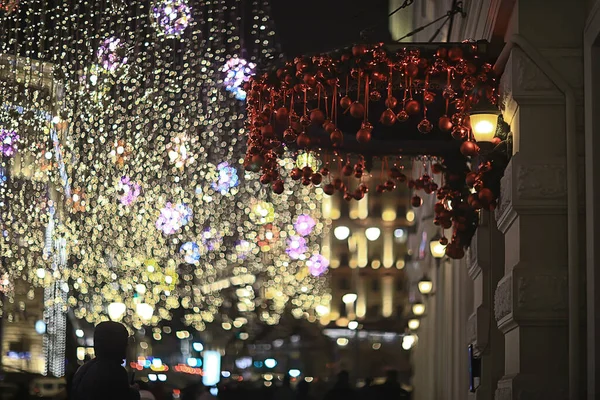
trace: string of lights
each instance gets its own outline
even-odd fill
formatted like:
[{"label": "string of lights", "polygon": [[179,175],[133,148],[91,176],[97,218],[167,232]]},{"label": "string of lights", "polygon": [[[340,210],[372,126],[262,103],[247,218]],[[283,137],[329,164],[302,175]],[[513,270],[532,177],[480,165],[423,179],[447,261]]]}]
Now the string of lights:
[{"label": "string of lights", "polygon": [[[201,286],[251,274],[257,278],[238,293],[237,310],[258,315],[266,323],[276,323],[280,314],[290,307],[296,317],[310,317],[315,306],[327,301],[326,280],[320,276],[328,268],[317,239],[325,230],[320,211],[321,188],[300,188],[298,181],[285,184],[289,191],[280,196],[272,196],[243,167],[245,87],[257,64],[276,56],[268,0],[152,1],[60,1],[36,0],[19,4],[13,12],[0,12],[0,96],[5,101],[0,112],[3,140],[1,169],[7,177],[0,188],[2,233],[2,255],[9,260],[8,279],[25,279],[34,284],[47,286],[62,281],[75,316],[95,323],[113,316],[136,328],[171,318],[173,308],[184,307],[187,322],[200,330],[215,319],[223,300],[219,291],[202,291]],[[45,230],[53,222],[53,240],[64,239],[65,268],[52,268],[52,257],[44,256]],[[293,169],[297,154],[289,153],[282,163]]]}]

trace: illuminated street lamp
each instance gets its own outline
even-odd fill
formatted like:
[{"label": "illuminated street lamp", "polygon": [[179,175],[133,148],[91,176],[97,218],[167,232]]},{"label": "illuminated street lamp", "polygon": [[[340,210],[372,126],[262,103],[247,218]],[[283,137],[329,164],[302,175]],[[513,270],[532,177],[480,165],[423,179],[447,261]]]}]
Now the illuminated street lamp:
[{"label": "illuminated street lamp", "polygon": [[425,305],[421,302],[417,302],[412,305],[412,311],[415,316],[422,316],[425,312]]},{"label": "illuminated street lamp", "polygon": [[497,107],[492,104],[487,98],[487,96],[482,96],[479,102],[473,106],[469,113],[470,124],[474,139],[479,143],[486,142],[492,142],[495,135],[498,122],[498,116],[501,114]]},{"label": "illuminated street lamp", "polygon": [[350,229],[348,227],[344,226],[339,226],[334,229],[334,235],[339,241],[345,240],[349,237],[350,233]]},{"label": "illuminated street lamp", "polygon": [[350,304],[354,303],[357,299],[357,294],[353,293],[348,293],[344,295],[343,294],[342,301],[346,304]]},{"label": "illuminated street lamp", "polygon": [[415,318],[416,319],[410,319],[408,322],[408,328],[413,331],[418,329],[420,326],[420,320]]},{"label": "illuminated street lamp", "polygon": [[441,259],[445,256],[446,250],[446,245],[443,244],[439,241],[443,238],[438,234],[430,241],[430,249],[431,253],[435,260],[438,268],[440,267]]},{"label": "illuminated street lamp", "polygon": [[418,288],[420,293],[424,295],[427,295],[431,293],[433,288],[433,283],[431,279],[426,275],[424,275],[418,283]]}]

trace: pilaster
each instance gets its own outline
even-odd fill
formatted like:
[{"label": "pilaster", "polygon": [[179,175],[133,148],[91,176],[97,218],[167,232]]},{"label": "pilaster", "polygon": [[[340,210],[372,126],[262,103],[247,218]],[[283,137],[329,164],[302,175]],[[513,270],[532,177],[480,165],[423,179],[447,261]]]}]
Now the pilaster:
[{"label": "pilaster", "polygon": [[[500,82],[501,103],[506,121],[510,124],[514,137],[513,156],[502,179],[500,200],[495,215],[505,240],[504,275],[496,285],[493,314],[499,330],[504,334],[505,354],[504,373],[495,392],[496,400],[523,399],[536,399],[561,400],[569,398],[568,309],[569,305],[567,233],[567,171],[566,136],[575,134],[568,125],[567,110],[574,103],[566,97],[564,80],[572,87],[580,87],[581,54],[580,41],[570,34],[562,35],[570,24],[570,32],[579,30],[581,1],[574,2],[574,7],[561,16],[559,12],[549,12],[550,20],[565,18],[557,27],[544,18],[540,18],[539,7],[560,6],[558,1],[543,2],[535,0],[529,2],[519,1],[516,7],[515,33],[520,34],[536,51],[524,51],[518,46],[513,47]],[[559,90],[556,76],[565,77]]]},{"label": "pilaster", "polygon": [[504,273],[504,238],[497,228],[495,220],[489,212],[482,212],[478,229],[467,254],[468,273],[474,284],[473,312],[468,319],[467,328],[467,341],[474,346],[474,354],[481,359],[481,370],[482,374],[480,384],[475,393],[469,393],[469,400],[478,400],[491,399],[496,388],[498,380],[502,377],[504,370],[504,337],[493,322],[493,301],[494,289]]}]

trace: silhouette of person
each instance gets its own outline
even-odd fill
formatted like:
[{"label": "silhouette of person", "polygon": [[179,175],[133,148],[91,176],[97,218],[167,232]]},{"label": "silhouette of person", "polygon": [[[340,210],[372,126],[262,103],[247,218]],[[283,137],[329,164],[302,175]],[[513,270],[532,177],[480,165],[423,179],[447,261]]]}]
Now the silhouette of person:
[{"label": "silhouette of person", "polygon": [[312,400],[313,398],[310,394],[310,385],[307,381],[303,380],[298,383],[298,384],[296,388],[296,400]]},{"label": "silhouette of person", "polygon": [[327,400],[356,400],[357,398],[356,393],[350,385],[349,373],[346,371],[342,371],[337,375],[337,380],[332,389],[327,392],[324,399]]},{"label": "silhouette of person", "polygon": [[110,321],[97,324],[94,333],[94,349],[96,357],[79,368],[74,377],[69,400],[140,400],[140,395],[138,391],[130,386],[127,371],[121,366],[126,356],[129,335],[124,325]]},{"label": "silhouette of person", "polygon": [[380,397],[382,400],[386,400],[409,399],[409,392],[403,389],[398,381],[398,372],[395,370],[389,370],[387,373],[387,377],[385,382],[380,388]]}]

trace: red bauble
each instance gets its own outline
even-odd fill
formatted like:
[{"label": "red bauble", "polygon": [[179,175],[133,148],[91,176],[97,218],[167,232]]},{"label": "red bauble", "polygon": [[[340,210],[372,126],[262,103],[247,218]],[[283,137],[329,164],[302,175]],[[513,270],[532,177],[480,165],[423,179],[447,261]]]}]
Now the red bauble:
[{"label": "red bauble", "polygon": [[331,184],[328,184],[323,187],[323,192],[328,195],[333,195],[335,191],[335,187]]},{"label": "red bauble", "polygon": [[444,132],[449,132],[452,128],[453,125],[452,124],[451,120],[445,115],[439,119],[438,124],[439,129]]},{"label": "red bauble", "polygon": [[278,109],[276,113],[276,121],[280,123],[285,123],[287,122],[289,117],[289,113],[287,109],[284,107],[282,107]]},{"label": "red bauble", "polygon": [[296,142],[297,142],[297,145],[301,148],[306,148],[310,146],[311,144],[311,140],[309,136],[304,133],[303,133],[299,135]]},{"label": "red bauble", "polygon": [[361,144],[365,144],[371,141],[371,132],[368,130],[363,128],[358,131],[356,135],[356,140]]},{"label": "red bauble", "polygon": [[477,174],[473,172],[471,172],[466,175],[466,183],[469,187],[473,187],[474,184],[477,179]]},{"label": "red bauble", "polygon": [[352,52],[353,56],[358,57],[359,57],[365,54],[367,49],[368,48],[364,45],[362,44],[358,44],[354,46],[353,45]]},{"label": "red bauble", "polygon": [[396,184],[391,180],[387,180],[384,185],[386,190],[388,191],[392,191],[396,188]]},{"label": "red bauble", "polygon": [[343,196],[344,200],[349,201],[350,201],[354,198],[352,194],[348,192],[345,192]]},{"label": "red bauble", "polygon": [[437,163],[432,165],[432,171],[434,174],[438,174],[442,172],[443,170],[443,166],[441,164]]},{"label": "red bauble", "polygon": [[293,168],[290,173],[291,178],[294,180],[299,180],[302,176],[302,170],[301,170],[298,168]]},{"label": "red bauble", "polygon": [[268,124],[261,127],[261,134],[266,138],[270,138],[274,137],[274,131],[272,125]]},{"label": "red bauble", "polygon": [[297,140],[297,135],[295,131],[293,129],[289,128],[284,131],[283,138],[287,143],[291,143]]},{"label": "red bauble", "polygon": [[320,110],[319,109],[315,109],[311,111],[310,115],[310,119],[312,124],[322,126],[325,121],[325,117],[324,113]]},{"label": "red bauble", "polygon": [[393,110],[389,108],[383,112],[381,116],[380,121],[383,125],[388,126],[393,126],[396,121],[396,116]]},{"label": "red bauble", "polygon": [[442,237],[439,241],[441,245],[442,245],[446,246],[448,243],[448,239],[446,237]]},{"label": "red bauble", "polygon": [[446,58],[448,52],[446,48],[439,48],[436,53],[436,56],[439,58]]},{"label": "red bauble", "polygon": [[342,173],[344,176],[348,176],[352,175],[353,171],[353,167],[349,164],[345,164],[342,168]]},{"label": "red bauble", "polygon": [[259,154],[256,154],[252,156],[252,164],[256,165],[256,166],[260,167],[264,164],[264,160],[263,156]]},{"label": "red bauble", "polygon": [[464,141],[460,148],[461,153],[465,156],[472,157],[476,157],[479,153],[479,147],[475,142],[469,141]]},{"label": "red bauble", "polygon": [[376,192],[379,193],[383,193],[385,190],[385,186],[381,184],[378,184],[376,187]]},{"label": "red bauble", "polygon": [[413,63],[409,63],[406,67],[405,72],[406,70],[406,74],[410,77],[416,77],[418,74],[419,70],[418,65]]},{"label": "red bauble", "polygon": [[331,134],[335,131],[336,127],[334,123],[330,122],[326,122],[324,125],[324,127],[325,131],[329,134]]},{"label": "red bauble", "polygon": [[416,195],[411,198],[411,205],[416,208],[420,207],[421,206],[423,202],[422,198]]},{"label": "red bauble", "polygon": [[342,145],[343,143],[343,134],[341,130],[336,128],[330,135],[330,139],[334,147],[338,147]]},{"label": "red bauble", "polygon": [[432,123],[427,119],[422,119],[424,120],[420,121],[417,127],[419,131],[420,132],[424,134],[430,133],[433,127]]},{"label": "red bauble", "polygon": [[398,179],[401,174],[401,173],[400,169],[396,167],[391,167],[389,171],[389,176],[395,179]]},{"label": "red bauble", "polygon": [[435,99],[435,95],[434,94],[430,92],[426,92],[424,95],[424,96],[423,100],[426,105],[429,105],[433,103]]},{"label": "red bauble", "polygon": [[342,190],[345,186],[342,180],[343,179],[337,178],[335,180],[334,178],[333,184],[336,190]]},{"label": "red bauble", "polygon": [[448,58],[452,61],[457,61],[461,59],[463,55],[463,52],[461,48],[457,47],[452,47],[448,52]]},{"label": "red bauble", "polygon": [[400,122],[404,122],[408,120],[409,119],[409,115],[408,114],[404,109],[397,114],[397,120]]},{"label": "red bauble", "polygon": [[365,194],[360,188],[358,188],[354,191],[353,196],[355,200],[360,200],[364,198]]},{"label": "red bauble", "polygon": [[481,207],[481,203],[479,200],[478,194],[474,193],[471,193],[468,198],[468,202],[469,206],[476,210],[480,209]]},{"label": "red bauble", "polygon": [[311,177],[313,173],[312,167],[306,166],[302,168],[302,176],[307,179]]},{"label": "red bauble", "polygon": [[391,109],[395,108],[397,106],[398,102],[398,101],[395,97],[391,96],[387,98],[385,102],[385,106]]},{"label": "red bauble", "polygon": [[445,210],[445,207],[443,203],[439,202],[436,202],[434,206],[434,212],[437,214],[439,214]]},{"label": "red bauble", "polygon": [[369,191],[369,190],[368,186],[363,183],[361,183],[358,188],[359,189],[364,193],[368,193]]},{"label": "red bauble", "polygon": [[454,139],[461,140],[463,139],[467,136],[468,132],[467,128],[459,126],[455,126],[452,131],[452,136]]},{"label": "red bauble", "polygon": [[354,102],[350,107],[350,113],[352,117],[357,118],[362,118],[364,117],[365,109],[364,105],[358,102]]},{"label": "red bauble", "polygon": [[302,185],[307,186],[308,186],[312,183],[311,182],[310,178],[303,178],[302,181]]},{"label": "red bauble", "polygon": [[376,102],[380,100],[381,100],[381,93],[378,91],[372,91],[369,95],[370,102],[371,101]]},{"label": "red bauble", "polygon": [[320,174],[324,176],[328,176],[330,171],[329,170],[328,168],[324,167],[322,167],[319,172],[320,172]]},{"label": "red bauble", "polygon": [[350,107],[352,103],[352,101],[349,96],[345,96],[341,98],[340,102],[340,106],[344,109],[346,109]]},{"label": "red bauble", "polygon": [[284,183],[282,180],[278,180],[272,183],[272,190],[277,194],[282,194],[284,190]]},{"label": "red bauble", "polygon": [[481,202],[482,206],[487,207],[495,200],[495,197],[493,193],[490,189],[486,188],[482,188],[479,192],[479,201]]},{"label": "red bauble", "polygon": [[272,180],[272,176],[271,178],[270,174],[266,173],[267,174],[263,174],[260,178],[260,182],[263,184],[267,184],[271,182]]},{"label": "red bauble", "polygon": [[305,74],[303,78],[304,83],[310,86],[315,86],[317,81],[316,82],[316,78],[313,75],[309,74]]},{"label": "red bauble", "polygon": [[406,112],[410,115],[414,115],[420,112],[421,108],[421,107],[418,101],[414,100],[411,100],[406,103],[406,108],[405,106]]},{"label": "red bauble", "polygon": [[298,134],[299,134],[304,131],[304,128],[302,124],[298,121],[293,121],[290,125],[293,130]]}]

